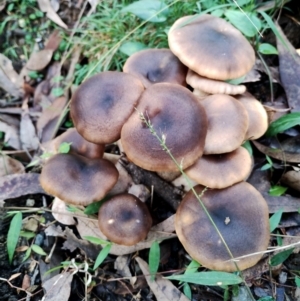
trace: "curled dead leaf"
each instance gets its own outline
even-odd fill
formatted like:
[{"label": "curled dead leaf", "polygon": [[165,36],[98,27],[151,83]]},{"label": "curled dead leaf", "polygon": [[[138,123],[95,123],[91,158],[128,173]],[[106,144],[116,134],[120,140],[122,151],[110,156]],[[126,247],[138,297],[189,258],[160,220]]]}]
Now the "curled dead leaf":
[{"label": "curled dead leaf", "polygon": [[76,223],[71,212],[67,210],[65,202],[56,197],[53,202],[52,209],[52,214],[57,221],[63,224],[68,225],[72,225],[76,224]]},{"label": "curled dead leaf", "polygon": [[26,69],[27,68],[30,70],[39,71],[44,69],[50,62],[52,58],[53,52],[53,50],[51,49],[44,49],[37,52],[33,52],[30,57],[26,65]]},{"label": "curled dead leaf", "polygon": [[0,177],[13,174],[20,174],[25,172],[25,169],[21,162],[20,162],[17,160],[5,155],[0,155]]}]

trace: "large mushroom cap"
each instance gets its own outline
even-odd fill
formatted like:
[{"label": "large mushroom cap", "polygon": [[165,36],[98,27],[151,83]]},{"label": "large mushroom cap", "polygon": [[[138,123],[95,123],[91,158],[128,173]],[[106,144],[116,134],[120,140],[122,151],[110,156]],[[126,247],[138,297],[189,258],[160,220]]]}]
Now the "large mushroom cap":
[{"label": "large mushroom cap", "polygon": [[147,49],[135,53],[128,58],[123,68],[124,72],[132,74],[138,77],[143,83],[146,88],[151,85],[156,83],[163,82],[167,82],[181,85],[185,85],[185,79],[187,71],[187,67],[183,65],[175,55],[168,49]]},{"label": "large mushroom cap", "polygon": [[199,16],[186,16],[179,19],[174,23],[169,32],[168,40],[170,49],[181,61],[185,65],[200,75],[209,78],[220,80],[225,80],[238,78],[246,74],[251,69],[255,62],[255,54],[253,49],[245,37],[234,27],[229,23],[222,19],[211,15],[203,15]]},{"label": "large mushroom cap", "polygon": [[206,112],[208,120],[208,129],[205,143],[204,154],[220,154],[230,152],[238,148],[243,143],[248,126],[248,115],[246,110],[240,102],[234,98],[228,95],[216,94],[207,97],[200,101]]},{"label": "large mushroom cap", "polygon": [[121,134],[121,141],[125,152],[130,161],[145,169],[153,171],[176,171],[177,167],[167,153],[162,148],[157,138],[151,134],[150,130],[144,122],[140,118],[139,113],[143,113],[144,117],[151,122],[154,129],[160,137],[164,136],[166,144],[177,161],[185,168],[194,163],[198,157],[202,156],[207,127],[207,119],[204,110],[194,95],[187,89],[179,85],[164,83],[160,83],[151,86],[142,94],[137,109],[138,112],[132,115],[124,125]]},{"label": "large mushroom cap", "polygon": [[90,78],[78,87],[72,99],[70,109],[72,118],[77,131],[87,140],[94,143],[111,143],[117,141],[120,137],[121,128],[133,111],[138,99],[144,88],[140,80],[133,75],[119,72],[107,71],[94,76]]},{"label": "large mushroom cap", "polygon": [[49,159],[43,168],[40,178],[41,185],[46,192],[57,197],[66,202],[72,204],[85,206],[91,203],[101,200],[116,183],[118,179],[118,171],[112,163],[104,159],[89,159],[79,155],[73,154],[57,154]]},{"label": "large mushroom cap", "polygon": [[98,216],[99,228],[108,239],[118,244],[130,246],[133,245],[146,238],[152,224],[152,218],[146,205],[133,195],[125,193],[124,194],[120,194],[113,197],[104,203],[100,208]]},{"label": "large mushroom cap", "polygon": [[186,174],[193,180],[202,185],[211,188],[221,189],[227,187],[244,180],[250,175],[252,167],[252,162],[251,157],[248,151],[244,147],[240,147],[232,152],[223,154],[211,155],[205,155],[201,157],[191,166],[185,170]]},{"label": "large mushroom cap", "polygon": [[[214,189],[205,191],[201,199],[222,235],[234,257],[238,257],[257,252],[266,251],[270,237],[269,226],[268,207],[266,202],[259,192],[252,186],[246,182],[242,182],[221,190]],[[215,229],[191,190],[184,198],[177,211],[175,221],[175,228],[179,239],[190,256],[204,266],[212,270],[219,270],[231,272],[236,270],[234,263],[230,260],[230,256]],[[262,254],[258,254],[241,259],[236,263],[241,271],[242,270],[255,265],[262,256]],[[194,188],[199,196],[202,192],[204,187],[199,185]]]}]

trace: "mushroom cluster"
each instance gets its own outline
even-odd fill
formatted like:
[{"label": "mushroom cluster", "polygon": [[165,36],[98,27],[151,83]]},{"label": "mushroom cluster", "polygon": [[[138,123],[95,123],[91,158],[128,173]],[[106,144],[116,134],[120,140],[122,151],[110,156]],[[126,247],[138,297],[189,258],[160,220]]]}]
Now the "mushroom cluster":
[{"label": "mushroom cluster", "polygon": [[[119,141],[129,161],[147,170],[158,172],[173,172],[177,169],[172,159],[148,127],[149,123],[159,136],[160,135],[173,156],[191,178],[198,184],[196,191],[200,193],[205,187],[210,188],[204,193],[203,201],[219,228],[225,224],[221,232],[236,257],[266,249],[268,242],[267,206],[265,201],[251,185],[244,182],[251,172],[252,162],[250,155],[241,145],[246,139],[255,139],[263,135],[267,128],[267,114],[258,100],[245,91],[247,87],[233,85],[225,81],[244,76],[253,67],[255,56],[252,47],[237,29],[222,19],[209,15],[195,16],[186,16],[176,21],[169,31],[169,49],[149,49],[140,51],[129,57],[124,66],[124,72],[109,71],[93,76],[78,87],[72,98],[70,111],[77,133],[89,146],[81,147],[76,141],[69,154],[58,154],[49,160],[42,171],[41,183],[45,190],[71,203],[80,200],[82,205],[97,201],[103,197],[117,182],[117,172],[113,164],[101,158],[103,153],[103,145]],[[181,242],[192,257],[211,269],[234,270],[232,262],[222,265],[228,258],[216,234],[210,234],[211,228],[199,203],[190,191],[181,203],[176,216],[176,231]],[[152,222],[147,207],[133,196],[121,194],[120,198],[114,197],[102,206],[99,213],[99,225],[101,230],[111,241],[122,244],[131,245],[146,237]],[[250,250],[244,247],[242,241],[235,242],[238,238],[236,230],[244,231],[252,243]],[[242,262],[240,268],[244,269],[256,263],[261,256],[256,256],[246,262]],[[139,229],[143,225],[146,230],[135,237],[129,233],[133,229]],[[59,182],[65,182],[64,176],[70,183],[67,190],[57,188]],[[114,209],[113,203],[123,207],[124,215]],[[202,225],[203,235],[198,230],[193,232],[192,227]],[[259,242],[259,248],[252,247],[255,237]],[[111,175],[100,175],[100,169],[106,173],[110,169]],[[119,226],[115,220],[124,220],[124,226]],[[240,207],[240,213],[233,212],[233,207]],[[217,263],[207,264],[212,256]],[[138,208],[139,213],[132,212],[131,208]],[[101,191],[103,185],[107,189],[105,193]],[[92,183],[96,184],[94,192],[91,187]],[[211,241],[205,241],[206,237],[211,237]],[[56,181],[50,183],[49,177]],[[250,220],[245,221],[246,215]],[[146,217],[143,221],[140,216]]]}]

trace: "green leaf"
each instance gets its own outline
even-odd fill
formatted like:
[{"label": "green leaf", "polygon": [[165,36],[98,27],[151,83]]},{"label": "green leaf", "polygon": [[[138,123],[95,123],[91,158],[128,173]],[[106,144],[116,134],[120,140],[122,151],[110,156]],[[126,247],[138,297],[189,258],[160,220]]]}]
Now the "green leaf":
[{"label": "green leaf", "polygon": [[281,252],[273,256],[270,260],[270,264],[271,266],[275,266],[280,264],[284,262],[293,252],[294,248],[290,249],[289,249]]},{"label": "green leaf", "polygon": [[273,214],[269,220],[270,226],[270,232],[273,232],[278,226],[280,222],[282,216],[283,210],[284,209],[281,209],[279,210]]},{"label": "green leaf", "polygon": [[267,164],[263,165],[261,168],[262,171],[267,170],[271,168],[272,168],[272,164],[271,166],[268,162]]},{"label": "green leaf", "polygon": [[151,276],[151,277],[152,282],[155,278],[155,274],[157,273],[159,265],[160,259],[160,247],[158,242],[154,241],[151,246],[150,248],[149,255],[149,269]]},{"label": "green leaf", "polygon": [[141,50],[149,48],[144,44],[140,42],[124,42],[119,49],[120,51],[128,56],[130,56],[136,52],[140,51]]},{"label": "green leaf", "polygon": [[244,80],[245,79],[245,75],[243,76],[242,76],[238,78],[227,80],[225,81],[228,83],[233,85],[237,85],[241,84]]},{"label": "green leaf", "polygon": [[184,283],[183,287],[183,291],[185,295],[185,296],[191,300],[192,298],[192,294],[191,289],[188,283]]},{"label": "green leaf", "polygon": [[47,159],[53,156],[55,154],[48,152],[43,153],[40,157],[40,158],[45,159]]},{"label": "green leaf", "polygon": [[208,272],[199,272],[191,274],[174,275],[172,276],[166,277],[167,279],[172,280],[184,281],[185,282],[203,285],[218,286],[230,285],[237,284],[241,283],[244,280],[238,276],[234,274],[223,272],[219,272],[212,271]]},{"label": "green leaf", "polygon": [[71,146],[72,143],[71,143],[64,142],[60,144],[58,151],[60,153],[69,153]]},{"label": "green leaf", "polygon": [[94,270],[98,268],[108,255],[110,251],[112,245],[111,243],[107,245],[100,251],[100,252],[96,259],[93,269]]},{"label": "green leaf", "polygon": [[269,195],[274,196],[280,196],[284,194],[286,192],[287,188],[288,187],[284,187],[279,185],[274,185],[276,186],[272,186],[269,191]]},{"label": "green leaf", "polygon": [[252,146],[250,142],[251,141],[245,141],[242,145],[242,147],[246,148],[250,155],[251,157],[253,155],[253,151]]},{"label": "green leaf", "polygon": [[26,252],[22,261],[24,262],[30,257],[32,249],[31,248],[31,247],[27,249]]},{"label": "green leaf", "polygon": [[[141,0],[133,3],[122,9],[122,12],[129,12],[144,20],[149,20],[147,19],[152,18],[148,21],[151,22],[157,23],[166,21],[166,17],[168,13],[167,5],[162,1],[156,0]],[[162,11],[160,10],[165,9]],[[161,11],[160,13],[158,12]]]},{"label": "green leaf", "polygon": [[277,55],[278,53],[277,49],[272,45],[267,43],[263,43],[259,45],[258,50],[259,52],[263,54],[268,55],[274,54]]},{"label": "green leaf", "polygon": [[56,87],[58,88],[53,88],[51,92],[53,96],[58,97],[62,96],[63,94],[64,96],[64,89],[61,87]]},{"label": "green leaf", "polygon": [[112,243],[106,240],[102,239],[101,239],[97,237],[89,236],[83,236],[83,238],[89,241],[94,244],[101,245],[107,245]]},{"label": "green leaf", "polygon": [[295,282],[298,288],[299,286],[300,288],[300,277],[295,276],[297,277],[295,277]]},{"label": "green leaf", "polygon": [[7,248],[9,260],[10,265],[12,262],[13,256],[16,248],[20,233],[22,225],[22,214],[21,212],[17,212],[11,221],[7,237]]},{"label": "green leaf", "polygon": [[230,23],[231,23],[238,29],[246,36],[249,37],[253,37],[260,31],[261,27],[261,22],[257,16],[253,14],[246,13],[236,10],[228,9],[225,13],[225,15],[228,19]]},{"label": "green leaf", "polygon": [[187,268],[186,269],[184,274],[191,274],[197,272],[198,268],[202,265],[201,264],[194,260],[192,260],[189,264]]},{"label": "green leaf", "polygon": [[270,296],[265,296],[267,297],[263,297],[257,300],[258,301],[275,301],[275,299],[274,298]]},{"label": "green leaf", "polygon": [[36,234],[34,232],[26,231],[20,231],[20,236],[23,237],[24,237],[28,239],[35,237]]},{"label": "green leaf", "polygon": [[45,256],[48,254],[44,252],[44,251],[40,246],[33,244],[31,247],[34,252],[40,255]]},{"label": "green leaf", "polygon": [[266,136],[273,136],[279,133],[283,132],[288,129],[300,124],[300,112],[293,112],[295,113],[290,113],[281,117],[275,121],[271,123],[266,133]]},{"label": "green leaf", "polygon": [[99,210],[101,206],[106,199],[105,197],[103,200],[89,204],[85,209],[84,212],[84,214],[88,215],[92,215],[93,214],[98,213]]}]

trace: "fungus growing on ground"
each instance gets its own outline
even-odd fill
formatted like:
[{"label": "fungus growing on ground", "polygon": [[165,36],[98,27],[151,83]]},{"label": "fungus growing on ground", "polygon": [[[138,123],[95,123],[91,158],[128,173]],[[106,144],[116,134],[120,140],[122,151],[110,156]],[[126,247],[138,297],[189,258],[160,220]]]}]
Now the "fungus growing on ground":
[{"label": "fungus growing on ground", "polygon": [[168,49],[147,49],[135,53],[128,58],[123,68],[124,72],[132,74],[138,77],[143,83],[146,88],[153,84],[157,83],[164,82],[172,83],[186,86],[186,81],[187,67],[183,65],[175,55]]},{"label": "fungus growing on ground", "polygon": [[140,99],[137,108],[137,113],[132,114],[128,120],[123,126],[121,134],[121,142],[128,159],[137,165],[147,170],[156,171],[174,171],[178,170],[171,158],[162,147],[157,138],[152,135],[148,127],[141,119],[140,112],[144,115],[145,119],[149,121],[160,137],[165,137],[165,142],[178,162],[182,163],[183,169],[191,165],[202,155],[203,151],[207,128],[207,120],[205,112],[203,108],[194,95],[187,89],[179,85],[166,83],[160,83],[151,86],[145,90]]},{"label": "fungus growing on ground", "polygon": [[[174,23],[170,29],[168,36],[169,46],[172,52],[178,57],[180,61],[190,69],[204,78],[222,81],[240,78],[250,71],[255,62],[255,54],[253,49],[245,37],[238,30],[225,20],[211,15],[203,15],[197,16],[186,16],[179,19]],[[191,84],[194,89],[196,87]],[[243,90],[245,88],[237,88]],[[200,91],[202,89],[196,88]],[[221,83],[216,84],[221,85]]]},{"label": "fungus growing on ground", "polygon": [[132,194],[124,193],[125,194],[120,194],[113,197],[104,203],[100,208],[98,216],[99,228],[108,239],[113,242],[122,245],[131,246],[146,238],[152,224],[152,219],[147,206]]},{"label": "fungus growing on ground", "polygon": [[187,169],[185,171],[188,176],[197,183],[210,188],[222,189],[247,179],[251,172],[252,168],[252,160],[250,154],[244,147],[240,147],[235,150],[229,153],[213,155],[205,155],[201,157],[191,166]]},{"label": "fungus growing on ground", "polygon": [[86,206],[91,203],[101,200],[116,183],[118,179],[118,171],[112,163],[104,159],[89,159],[76,154],[57,154],[50,158],[43,167],[40,179],[41,185],[46,192],[59,198],[69,204]]},{"label": "fungus growing on ground", "polygon": [[[266,250],[269,242],[270,235],[268,209],[267,203],[258,191],[248,183],[242,182],[224,189],[207,189],[200,198],[208,211],[211,217],[221,233],[229,248],[234,257],[238,257]],[[216,270],[232,272],[237,269],[216,231],[193,192],[189,191],[182,201],[176,213],[175,224],[175,228],[179,239],[192,258],[211,270]],[[237,264],[241,271],[256,264],[262,256],[262,254],[258,254],[240,259]],[[204,189],[203,185],[194,187],[198,195],[201,195]]]},{"label": "fungus growing on ground", "polygon": [[236,99],[228,95],[217,94],[215,95],[210,95],[199,102],[204,106],[208,120],[208,129],[206,139],[205,141],[204,154],[221,154],[233,151],[239,147],[243,143],[248,126],[248,115],[243,105]]},{"label": "fungus growing on ground", "polygon": [[72,98],[70,109],[72,119],[77,130],[86,140],[98,144],[103,144],[115,142],[120,138],[121,129],[124,123],[132,113],[144,88],[140,80],[133,75],[119,72],[107,71],[96,75],[90,78],[80,85]]}]

